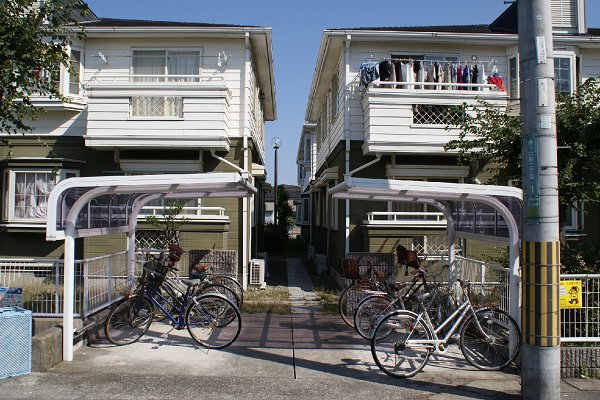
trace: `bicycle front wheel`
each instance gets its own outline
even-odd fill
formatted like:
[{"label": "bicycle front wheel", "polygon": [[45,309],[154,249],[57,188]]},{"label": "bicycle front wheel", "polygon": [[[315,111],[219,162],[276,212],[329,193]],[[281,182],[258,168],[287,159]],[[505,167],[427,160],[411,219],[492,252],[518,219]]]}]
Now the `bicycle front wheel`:
[{"label": "bicycle front wheel", "polygon": [[361,337],[370,340],[373,336],[373,332],[381,317],[391,311],[393,311],[395,306],[392,299],[388,296],[384,295],[371,295],[360,301],[354,314],[354,322],[355,328]]},{"label": "bicycle front wheel", "polygon": [[460,335],[460,345],[465,359],[475,367],[481,370],[499,370],[510,364],[518,355],[520,348],[520,331],[514,319],[507,313],[498,309],[479,309],[464,322]]},{"label": "bicycle front wheel", "polygon": [[185,319],[187,327],[191,337],[199,344],[204,347],[212,349],[217,349],[224,348],[232,344],[238,338],[241,328],[241,317],[237,305],[222,295],[215,293],[207,293],[194,298],[187,310]]},{"label": "bicycle front wheel", "polygon": [[199,296],[207,293],[217,293],[222,295],[234,303],[235,303],[238,308],[242,307],[241,306],[241,301],[235,292],[227,286],[220,284],[211,283],[201,288]]},{"label": "bicycle front wheel", "polygon": [[152,322],[154,314],[154,307],[152,302],[147,298],[143,296],[134,296],[119,303],[108,315],[105,325],[105,334],[107,339],[113,344],[121,346],[133,343],[139,340],[148,330]]},{"label": "bicycle front wheel", "polygon": [[388,314],[376,325],[371,342],[371,350],[374,360],[379,368],[388,375],[395,378],[405,378],[413,376],[423,369],[426,364],[433,349],[432,343],[428,343],[433,337],[427,325],[413,313],[405,310],[400,310]]}]

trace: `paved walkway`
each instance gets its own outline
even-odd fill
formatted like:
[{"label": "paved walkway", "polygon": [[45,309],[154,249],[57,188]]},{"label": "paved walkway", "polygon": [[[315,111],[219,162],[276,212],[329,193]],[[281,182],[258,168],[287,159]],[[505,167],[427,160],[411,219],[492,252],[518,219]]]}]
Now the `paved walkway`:
[{"label": "paved walkway", "polygon": [[[520,399],[520,378],[517,370],[511,368],[501,372],[482,372],[471,367],[456,348],[444,355],[432,357],[422,373],[411,379],[401,380],[391,378],[379,371],[372,359],[368,344],[343,323],[337,315],[319,313],[311,291],[312,284],[298,259],[290,259],[287,265],[290,293],[296,303],[292,315],[244,314],[242,331],[237,341],[227,349],[208,351],[196,345],[185,330],[174,330],[166,324],[155,323],[139,343],[115,348],[102,338],[76,352],[74,361],[60,364],[49,371],[0,380],[0,399],[192,399],[320,399],[327,400],[372,399]],[[569,380],[562,383],[562,397],[580,400],[600,398],[600,381],[582,380]]]}]

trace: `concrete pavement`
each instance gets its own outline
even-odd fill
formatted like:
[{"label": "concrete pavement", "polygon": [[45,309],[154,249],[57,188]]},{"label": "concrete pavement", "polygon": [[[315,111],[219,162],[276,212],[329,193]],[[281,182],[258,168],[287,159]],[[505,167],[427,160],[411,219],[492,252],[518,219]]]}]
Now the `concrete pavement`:
[{"label": "concrete pavement", "polygon": [[[287,264],[290,292],[297,303],[291,315],[244,314],[242,331],[237,341],[227,349],[208,351],[197,346],[185,330],[178,331],[165,324],[155,323],[147,335],[136,344],[116,348],[102,338],[76,352],[74,361],[57,365],[49,371],[0,380],[0,399],[166,399],[198,398],[207,399],[362,399],[520,399],[520,378],[516,368],[498,372],[482,372],[470,366],[455,346],[446,355],[432,356],[425,370],[412,379],[400,380],[391,378],[379,371],[371,356],[369,344],[347,327],[337,315],[327,315],[319,312],[302,264],[293,259]],[[584,380],[562,381],[562,398],[600,399],[600,381]]]}]

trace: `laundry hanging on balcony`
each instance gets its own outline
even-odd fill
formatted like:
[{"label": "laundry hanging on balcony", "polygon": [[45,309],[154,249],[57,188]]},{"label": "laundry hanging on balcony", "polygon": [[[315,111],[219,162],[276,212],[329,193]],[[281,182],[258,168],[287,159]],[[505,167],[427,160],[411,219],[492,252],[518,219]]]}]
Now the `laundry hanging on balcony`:
[{"label": "laundry hanging on balcony", "polygon": [[[362,86],[381,86],[387,88],[439,90],[468,90],[472,91],[493,90],[500,90],[505,91],[503,80],[499,73],[494,60],[490,62],[487,69],[492,71],[491,75],[486,76],[486,67],[484,63],[458,62],[426,60],[400,59],[389,58],[383,60],[365,59],[360,65],[360,82]],[[485,87],[486,83],[495,87]]]}]

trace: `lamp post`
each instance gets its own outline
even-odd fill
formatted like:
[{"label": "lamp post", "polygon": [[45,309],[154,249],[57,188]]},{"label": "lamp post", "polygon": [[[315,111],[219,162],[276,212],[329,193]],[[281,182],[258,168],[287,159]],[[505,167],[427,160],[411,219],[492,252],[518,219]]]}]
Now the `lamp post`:
[{"label": "lamp post", "polygon": [[274,137],[271,143],[274,149],[274,225],[277,232],[278,225],[277,212],[278,187],[277,181],[278,163],[278,150],[281,145],[282,141],[279,137]]}]

